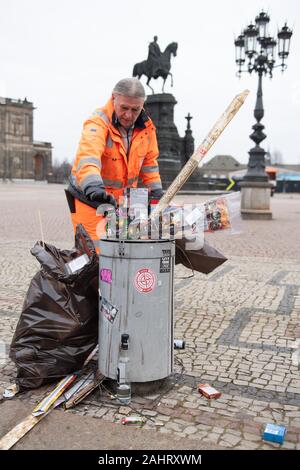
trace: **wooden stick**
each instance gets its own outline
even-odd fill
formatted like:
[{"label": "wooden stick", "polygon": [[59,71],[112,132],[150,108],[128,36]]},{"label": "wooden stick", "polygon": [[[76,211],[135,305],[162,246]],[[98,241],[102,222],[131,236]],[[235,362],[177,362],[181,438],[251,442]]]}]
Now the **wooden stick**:
[{"label": "wooden stick", "polygon": [[0,450],[8,450],[12,447],[26,434],[39,422],[47,415],[50,411],[49,412],[39,416],[35,416],[31,415],[27,416],[23,421],[18,424],[10,431],[6,435],[0,439]]},{"label": "wooden stick", "polygon": [[42,223],[40,209],[38,209],[38,213],[40,228],[42,240],[42,245],[44,248],[44,237]]},{"label": "wooden stick", "polygon": [[154,219],[165,209],[176,194],[191,175],[197,167],[208,151],[241,107],[249,93],[249,90],[245,90],[236,96],[212,128],[206,137],[185,165],[172,183],[151,214],[150,219]]}]

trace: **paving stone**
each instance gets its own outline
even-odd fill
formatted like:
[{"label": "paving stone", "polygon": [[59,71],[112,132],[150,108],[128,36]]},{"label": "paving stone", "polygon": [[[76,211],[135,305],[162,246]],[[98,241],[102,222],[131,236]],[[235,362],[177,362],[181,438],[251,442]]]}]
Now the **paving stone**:
[{"label": "paving stone", "polygon": [[198,431],[197,427],[193,426],[188,426],[188,427],[184,429],[185,434],[187,435],[191,435],[197,432]]},{"label": "paving stone", "polygon": [[167,427],[160,427],[158,431],[163,434],[172,434],[172,430],[170,429],[165,428]]},{"label": "paving stone", "polygon": [[296,444],[294,444],[290,442],[284,442],[281,447],[283,449],[295,449],[297,448]]},{"label": "paving stone", "polygon": [[144,410],[143,408],[142,412],[144,416],[155,417],[159,414],[155,411],[149,410]]},{"label": "paving stone", "polygon": [[130,407],[125,406],[121,406],[119,409],[119,413],[125,415],[131,414],[129,413],[132,411]]},{"label": "paving stone", "polygon": [[101,408],[103,409],[100,409],[95,412],[95,416],[96,418],[100,418],[104,416],[107,412],[107,409]]},{"label": "paving stone", "polygon": [[209,434],[215,435],[220,437],[220,436],[224,431],[224,429],[220,427],[218,427],[216,426],[212,428],[212,432]]},{"label": "paving stone", "polygon": [[183,407],[186,408],[194,409],[198,408],[199,404],[195,402],[185,402],[184,404],[183,402]]},{"label": "paving stone", "polygon": [[239,444],[239,446],[236,446],[235,449],[248,450],[254,450],[259,448],[259,444],[251,441],[243,440],[242,443]]},{"label": "paving stone", "polygon": [[156,417],[156,419],[160,421],[165,422],[169,421],[171,418],[172,417],[168,416],[158,414]]},{"label": "paving stone", "polygon": [[167,422],[165,426],[166,429],[170,429],[170,430],[178,432],[182,432],[183,428],[183,425],[173,422]]},{"label": "paving stone", "polygon": [[261,435],[256,434],[252,434],[245,432],[244,435],[244,439],[247,441],[258,441],[260,442],[262,438],[261,439]]},{"label": "paving stone", "polygon": [[[229,448],[232,447],[232,444],[229,442],[221,439],[219,442],[219,445],[223,447]],[[203,441],[206,442],[210,442],[208,438],[204,438]]]}]

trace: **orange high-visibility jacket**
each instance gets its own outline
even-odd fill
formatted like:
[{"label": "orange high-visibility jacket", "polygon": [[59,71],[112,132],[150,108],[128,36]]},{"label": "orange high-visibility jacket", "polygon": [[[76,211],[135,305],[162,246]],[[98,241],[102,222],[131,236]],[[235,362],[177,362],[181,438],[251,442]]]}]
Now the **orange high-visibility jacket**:
[{"label": "orange high-visibility jacket", "polygon": [[93,185],[102,185],[108,193],[113,194],[116,199],[123,194],[124,187],[137,187],[139,176],[143,184],[151,190],[162,188],[157,159],[159,154],[158,150],[155,126],[143,110],[136,123],[133,132],[129,152],[127,157],[121,134],[115,125],[116,119],[112,99],[104,107],[96,110],[93,114],[84,124],[82,135],[74,164],[72,170],[71,180],[80,192],[84,192],[87,187]]}]

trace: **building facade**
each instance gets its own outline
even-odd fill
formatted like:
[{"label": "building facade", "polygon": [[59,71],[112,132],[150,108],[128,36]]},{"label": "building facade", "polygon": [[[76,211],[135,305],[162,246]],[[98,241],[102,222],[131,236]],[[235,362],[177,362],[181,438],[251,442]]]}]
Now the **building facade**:
[{"label": "building facade", "polygon": [[233,173],[246,170],[247,166],[246,164],[242,164],[235,159],[235,158],[230,155],[216,155],[208,162],[203,164],[200,169],[203,176],[203,178],[220,179],[228,179]]},{"label": "building facade", "polygon": [[22,179],[43,180],[47,180],[52,171],[52,147],[51,143],[45,142],[35,142],[33,139],[33,114],[34,108],[32,103],[26,100],[16,100],[8,98],[0,98],[0,177],[4,180]]}]

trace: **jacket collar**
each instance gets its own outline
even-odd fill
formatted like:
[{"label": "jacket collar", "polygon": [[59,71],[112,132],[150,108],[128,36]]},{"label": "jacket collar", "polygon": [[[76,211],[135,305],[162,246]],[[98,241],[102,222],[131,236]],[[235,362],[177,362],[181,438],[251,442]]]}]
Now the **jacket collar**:
[{"label": "jacket collar", "polygon": [[[108,116],[109,119],[114,128],[117,129],[120,125],[119,121],[114,110],[114,108],[112,98],[110,98],[110,99],[106,104],[104,108],[104,110]],[[147,114],[143,108],[142,110],[136,121],[135,120],[134,128],[140,129],[144,129],[151,121],[150,117]]]},{"label": "jacket collar", "polygon": [[[143,129],[147,126],[145,124],[149,119],[149,118],[143,109],[135,122],[134,127],[135,128],[139,129]],[[115,128],[119,128],[121,125],[116,115],[115,111],[113,111],[112,118],[112,124]]]}]

